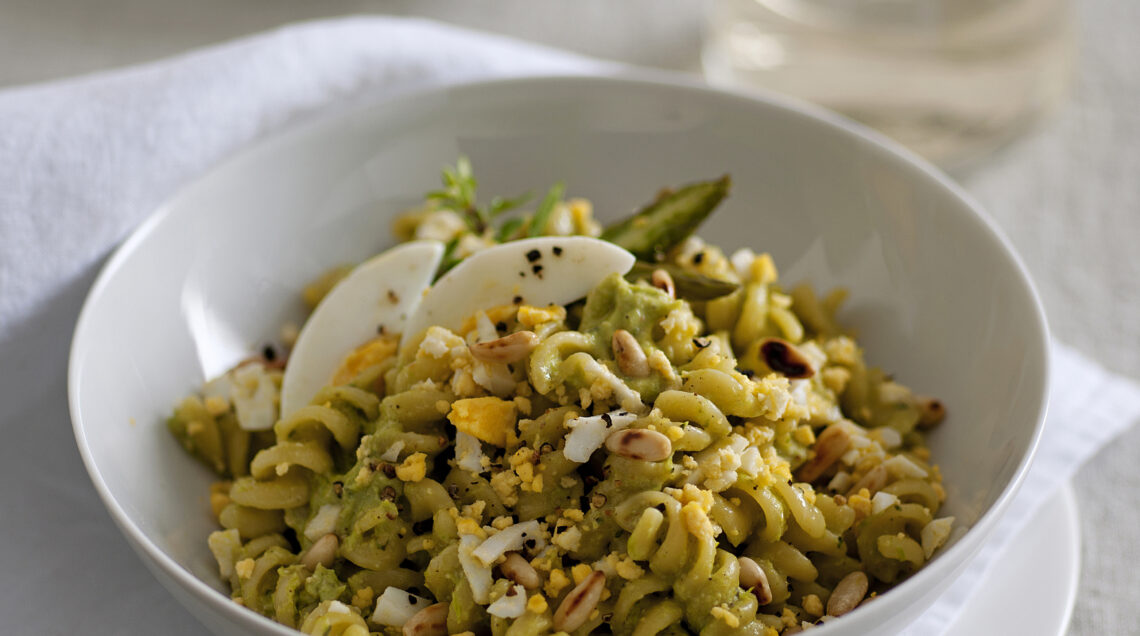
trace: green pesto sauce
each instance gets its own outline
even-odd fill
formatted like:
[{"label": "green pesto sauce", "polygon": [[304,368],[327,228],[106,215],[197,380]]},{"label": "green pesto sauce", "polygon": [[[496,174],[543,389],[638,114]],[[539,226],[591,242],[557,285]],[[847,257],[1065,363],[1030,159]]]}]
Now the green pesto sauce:
[{"label": "green pesto sauce", "polygon": [[[605,279],[588,294],[579,330],[592,338],[593,348],[590,352],[596,359],[604,363],[632,388],[640,393],[644,401],[651,402],[664,388],[665,379],[653,372],[647,378],[632,378],[624,375],[613,361],[612,340],[613,333],[619,329],[624,329],[635,336],[647,356],[658,350],[655,339],[660,337],[658,325],[672,310],[683,308],[684,302],[671,298],[664,292],[649,285],[639,283],[631,284],[615,272]],[[569,377],[566,381],[580,389],[585,382],[584,378]]]},{"label": "green pesto sauce", "polygon": [[650,462],[628,459],[615,454],[606,459],[604,469],[605,478],[592,490],[592,496],[605,498],[604,504],[589,511],[578,527],[582,534],[578,550],[571,552],[574,558],[587,562],[596,560],[612,549],[624,552],[624,537],[617,546],[610,544],[623,533],[615,518],[615,507],[631,496],[643,491],[661,491],[672,474],[673,461]]}]

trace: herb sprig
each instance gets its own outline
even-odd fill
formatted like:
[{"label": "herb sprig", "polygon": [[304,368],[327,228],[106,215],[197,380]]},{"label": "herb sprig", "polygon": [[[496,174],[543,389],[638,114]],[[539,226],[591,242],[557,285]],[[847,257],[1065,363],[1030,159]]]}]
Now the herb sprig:
[{"label": "herb sprig", "polygon": [[473,174],[470,162],[466,157],[460,157],[454,168],[445,167],[442,173],[443,189],[430,192],[426,195],[428,199],[436,201],[441,209],[449,209],[459,214],[472,232],[482,235],[487,229],[492,227],[494,219],[509,211],[517,208],[531,199],[531,194],[527,193],[511,198],[496,196],[486,206],[481,206],[477,203],[476,194],[478,184]]}]

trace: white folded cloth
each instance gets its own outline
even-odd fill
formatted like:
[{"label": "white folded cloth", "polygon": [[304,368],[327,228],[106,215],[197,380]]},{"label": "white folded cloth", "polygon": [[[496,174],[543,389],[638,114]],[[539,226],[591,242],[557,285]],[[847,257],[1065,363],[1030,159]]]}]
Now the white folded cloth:
[{"label": "white folded cloth", "polygon": [[[175,190],[239,148],[316,113],[358,101],[461,80],[515,75],[613,73],[619,67],[579,56],[419,20],[355,17],[296,25],[152,64],[50,84],[0,91],[0,441],[0,580],[4,580],[0,617],[23,633],[131,634],[136,633],[199,634],[205,631],[154,582],[120,537],[88,481],[71,436],[66,395],[67,351],[78,310],[100,264],[118,242]],[[996,536],[953,589],[925,617],[915,633],[934,634],[946,629],[977,583],[1032,512],[1096,450],[1140,416],[1140,388],[1106,372],[1067,347],[1054,346],[1053,404],[1036,464]]]}]

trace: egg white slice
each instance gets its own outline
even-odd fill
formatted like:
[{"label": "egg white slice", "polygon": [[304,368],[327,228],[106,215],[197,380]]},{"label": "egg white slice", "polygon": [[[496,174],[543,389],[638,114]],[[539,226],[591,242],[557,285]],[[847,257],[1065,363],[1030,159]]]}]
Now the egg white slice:
[{"label": "egg white slice", "polygon": [[588,237],[573,236],[569,237],[544,237],[515,241],[491,247],[471,255],[442,277],[433,285],[405,324],[400,348],[424,332],[430,326],[437,325],[453,330],[460,328],[464,321],[479,310],[506,304],[544,306],[552,304],[565,305],[583,297],[606,277],[613,273],[625,274],[632,266],[636,258],[624,249],[608,242]]},{"label": "egg white slice", "polygon": [[389,333],[402,333],[409,317],[414,313],[439,266],[444,250],[443,244],[435,241],[415,241],[389,249],[358,266],[325,296],[301,329],[285,370],[281,393],[281,417],[286,416],[306,405],[321,388],[328,384],[342,360],[358,346],[377,336],[380,325]]}]

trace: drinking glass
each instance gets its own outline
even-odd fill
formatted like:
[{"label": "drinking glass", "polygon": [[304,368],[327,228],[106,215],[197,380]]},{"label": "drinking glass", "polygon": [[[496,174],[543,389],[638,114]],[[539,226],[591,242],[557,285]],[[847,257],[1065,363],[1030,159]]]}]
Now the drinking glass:
[{"label": "drinking glass", "polygon": [[711,0],[703,50],[704,71],[712,84],[763,87],[821,104],[876,128],[945,167],[953,169],[979,157],[1028,128],[1061,101],[1068,88],[1076,48],[1073,9],[1069,0]]}]

